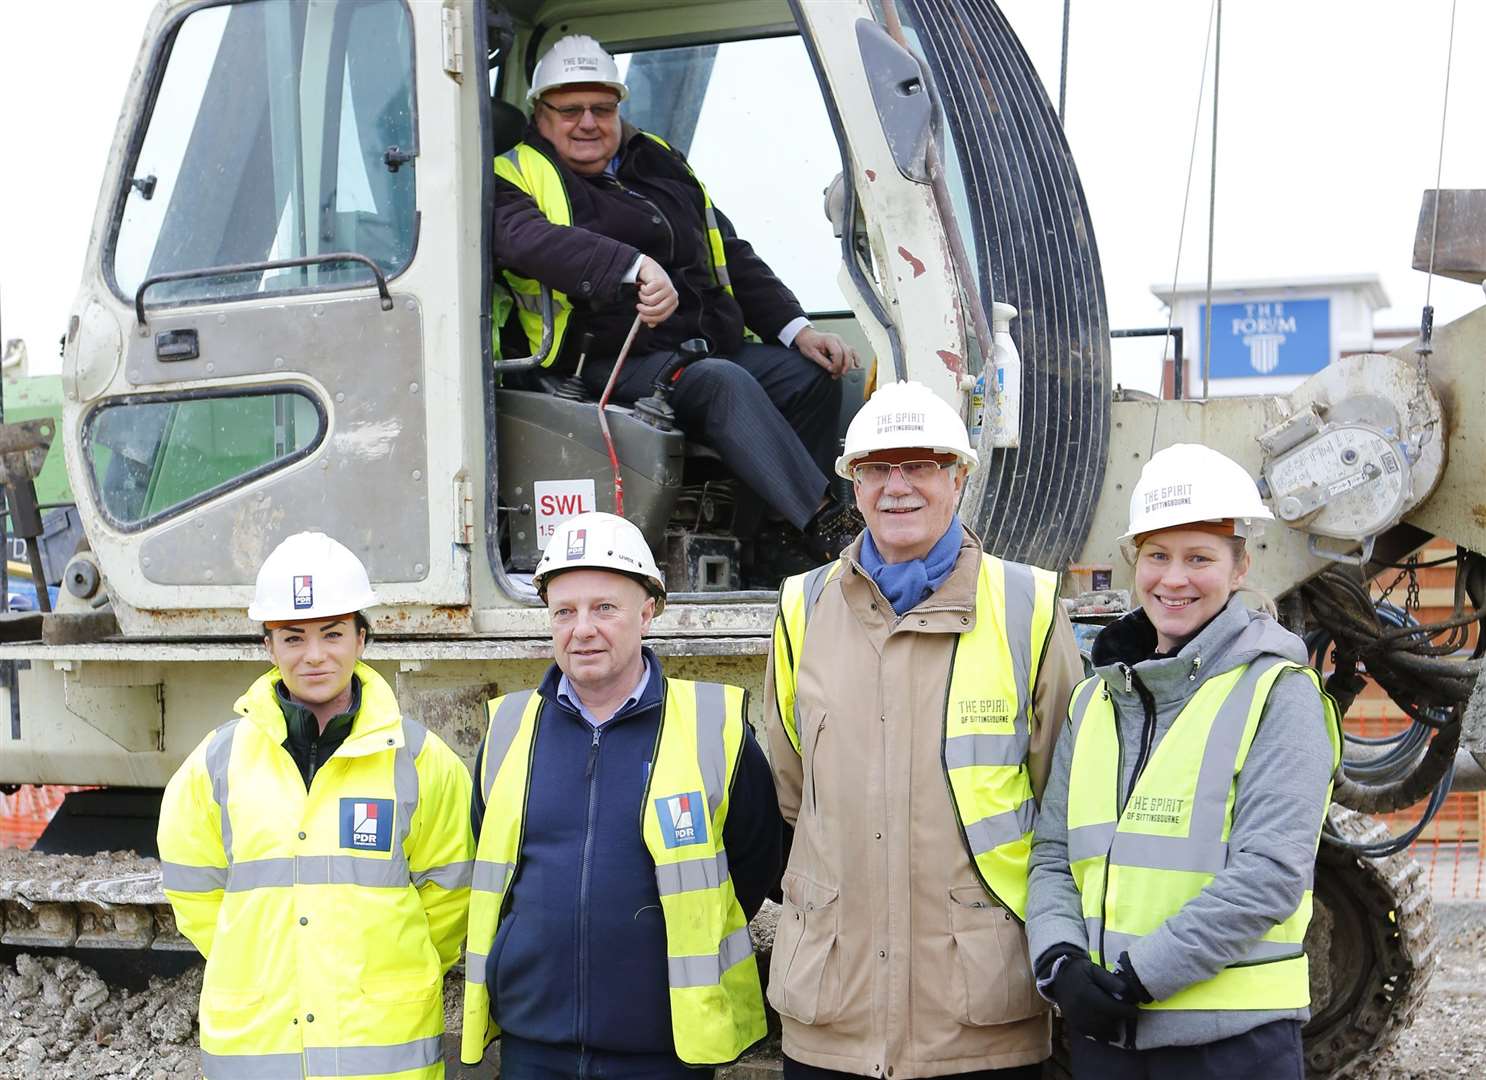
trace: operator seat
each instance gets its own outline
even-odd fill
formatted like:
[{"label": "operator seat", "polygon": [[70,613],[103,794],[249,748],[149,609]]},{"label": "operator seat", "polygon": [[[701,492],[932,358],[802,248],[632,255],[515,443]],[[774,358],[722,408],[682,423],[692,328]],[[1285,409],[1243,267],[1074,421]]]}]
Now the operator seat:
[{"label": "operator seat", "polygon": [[521,142],[529,120],[525,113],[515,105],[492,95],[491,104],[491,115],[493,156],[497,157],[509,151]]}]

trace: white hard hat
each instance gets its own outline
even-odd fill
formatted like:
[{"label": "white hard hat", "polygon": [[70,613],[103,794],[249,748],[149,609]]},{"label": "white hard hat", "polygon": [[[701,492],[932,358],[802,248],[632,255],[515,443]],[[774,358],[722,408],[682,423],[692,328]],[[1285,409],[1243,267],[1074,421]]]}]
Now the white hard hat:
[{"label": "white hard hat", "polygon": [[1129,526],[1121,540],[1166,529],[1202,522],[1233,519],[1236,536],[1257,536],[1264,521],[1274,521],[1274,516],[1264,504],[1254,480],[1242,466],[1217,451],[1201,444],[1173,444],[1155,453],[1144,466],[1130,498]]},{"label": "white hard hat", "polygon": [[837,474],[850,480],[852,464],[872,452],[893,449],[922,449],[955,455],[964,466],[973,471],[979,461],[976,451],[971,448],[964,422],[952,407],[918,381],[888,382],[878,388],[851,421],[846,435],[844,451],[834,464]]},{"label": "white hard hat", "polygon": [[248,617],[260,623],[299,619],[311,620],[355,613],[379,603],[361,560],[345,546],[322,532],[301,532],[285,539],[270,553],[258,572],[254,598],[248,609]]},{"label": "white hard hat", "polygon": [[600,84],[614,89],[622,102],[628,95],[627,87],[620,78],[616,61],[594,38],[586,35],[569,35],[558,40],[539,60],[534,70],[532,84],[527,94],[527,103],[533,103],[549,90],[567,85],[582,84]]},{"label": "white hard hat", "polygon": [[566,519],[557,526],[540,559],[533,577],[533,585],[545,601],[546,584],[552,576],[566,570],[581,568],[608,570],[628,575],[642,582],[656,601],[655,611],[658,615],[664,608],[666,592],[664,580],[640,529],[625,518],[605,512],[587,512]]}]

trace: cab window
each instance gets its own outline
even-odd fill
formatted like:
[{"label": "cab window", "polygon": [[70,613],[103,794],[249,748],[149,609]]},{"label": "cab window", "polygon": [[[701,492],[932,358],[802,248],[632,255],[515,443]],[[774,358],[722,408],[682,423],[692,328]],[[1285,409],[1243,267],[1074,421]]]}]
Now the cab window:
[{"label": "cab window", "polygon": [[[169,45],[157,91],[120,198],[106,270],[126,300],[148,276],[349,251],[368,256],[390,277],[411,260],[416,237],[416,137],[413,89],[412,27],[403,0],[362,0],[348,4],[305,3],[300,0],[256,0],[200,9],[184,17]],[[151,286],[150,303],[210,300],[369,283],[369,269],[346,261],[205,277]]]},{"label": "cab window", "polygon": [[840,170],[840,155],[816,77],[802,39],[791,35],[704,45],[632,52],[615,56],[631,93],[622,110],[629,122],[661,136],[686,155],[714,203],[812,314],[847,308],[836,279],[841,263],[841,247],[823,210],[823,192]]}]

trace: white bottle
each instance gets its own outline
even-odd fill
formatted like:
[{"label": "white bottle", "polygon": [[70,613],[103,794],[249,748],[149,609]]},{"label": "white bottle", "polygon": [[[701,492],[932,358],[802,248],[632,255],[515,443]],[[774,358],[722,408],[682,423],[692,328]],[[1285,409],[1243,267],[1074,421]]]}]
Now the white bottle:
[{"label": "white bottle", "polygon": [[968,428],[969,442],[972,447],[978,446],[983,426],[986,403],[985,399],[987,384],[985,371],[983,369],[974,381],[970,402],[970,413],[971,421]]},{"label": "white bottle", "polygon": [[1009,332],[1010,320],[1018,315],[1017,309],[1008,303],[992,302],[992,323],[993,335],[991,363],[992,381],[984,390],[994,401],[994,408],[988,410],[991,426],[991,446],[999,448],[1017,448],[1020,444],[1021,360]]}]

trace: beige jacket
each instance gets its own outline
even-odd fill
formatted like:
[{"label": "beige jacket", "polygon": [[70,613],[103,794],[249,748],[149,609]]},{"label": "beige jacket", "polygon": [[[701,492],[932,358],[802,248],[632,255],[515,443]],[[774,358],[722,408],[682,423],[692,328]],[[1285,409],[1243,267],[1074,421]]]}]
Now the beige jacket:
[{"label": "beige jacket", "polygon": [[[783,1018],[783,1052],[800,1062],[870,1077],[903,1080],[1036,1063],[1050,1054],[1050,1026],[1045,1004],[1036,992],[1023,927],[1011,914],[987,899],[962,841],[941,760],[943,713],[954,643],[973,624],[980,544],[967,530],[955,569],[934,595],[900,618],[859,564],[860,538],[844,553],[850,567],[830,580],[810,616],[797,686],[801,754],[796,753],[778,717],[772,655],[765,683],[768,741],[781,810],[796,831],[783,886],[784,904],[773,953],[768,998]],[[1060,605],[1035,684],[1029,764],[1035,793],[1040,798],[1072,689],[1083,673],[1069,622]]]}]

